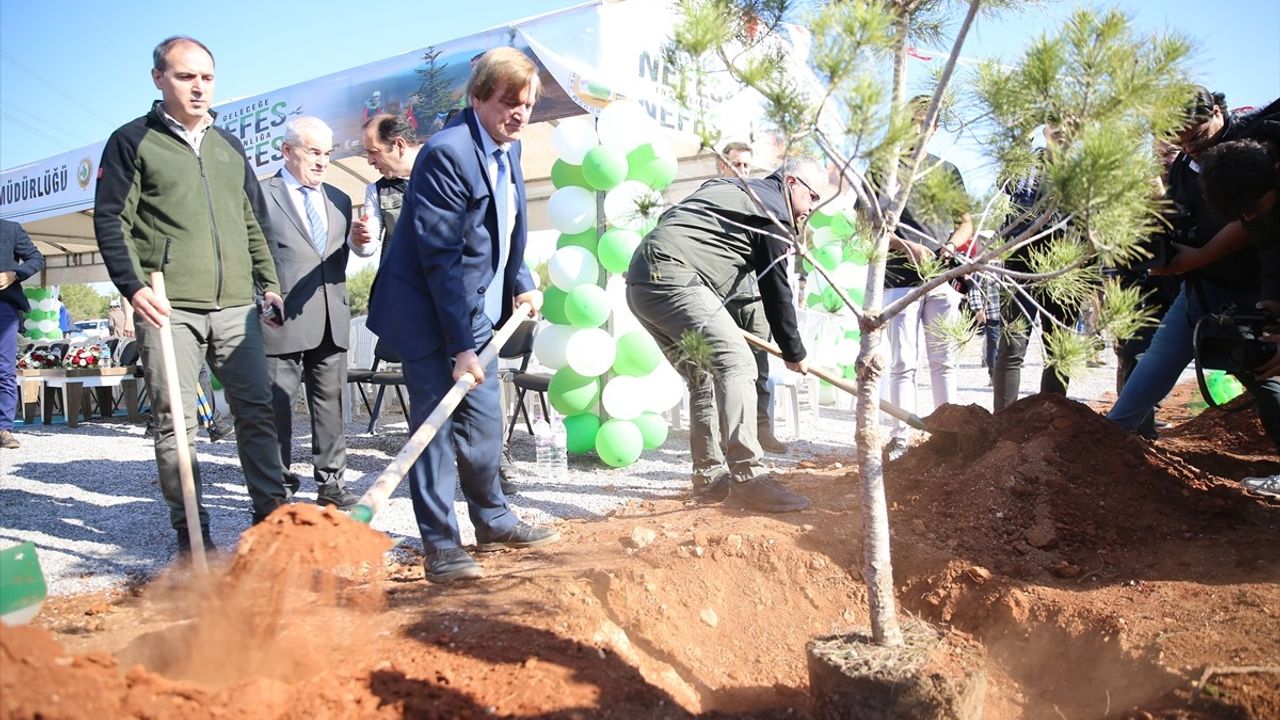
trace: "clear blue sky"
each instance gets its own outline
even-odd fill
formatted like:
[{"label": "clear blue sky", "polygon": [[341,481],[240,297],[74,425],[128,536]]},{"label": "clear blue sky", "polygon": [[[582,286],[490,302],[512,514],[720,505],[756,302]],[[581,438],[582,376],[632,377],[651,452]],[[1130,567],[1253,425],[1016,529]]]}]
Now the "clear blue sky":
[{"label": "clear blue sky", "polygon": [[[142,2],[138,0],[0,0],[0,167],[10,168],[104,139],[114,128],[143,113],[157,94],[148,75],[151,47],[168,34],[197,36],[215,52],[218,74],[217,99],[256,94],[475,32],[524,17],[579,4],[578,0],[495,0],[488,2],[353,3],[322,0],[298,4],[231,0],[215,3]],[[1275,0],[1122,0],[1115,4],[1132,14],[1143,31],[1178,30],[1193,38],[1199,49],[1193,67],[1202,83],[1226,92],[1231,105],[1264,103],[1280,95],[1280,3]],[[995,21],[979,22],[965,55],[1011,59],[1032,35],[1052,29],[1077,3],[1058,2]],[[657,3],[665,0],[628,0]]]}]

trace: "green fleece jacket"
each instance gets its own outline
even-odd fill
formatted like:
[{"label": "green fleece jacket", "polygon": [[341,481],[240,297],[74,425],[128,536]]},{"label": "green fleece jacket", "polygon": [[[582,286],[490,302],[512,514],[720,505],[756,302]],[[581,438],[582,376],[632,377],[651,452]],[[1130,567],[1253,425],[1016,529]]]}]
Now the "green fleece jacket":
[{"label": "green fleece jacket", "polygon": [[[117,129],[108,139],[100,165],[94,208],[95,235],[110,277],[123,296],[130,298],[149,281],[150,273],[163,269],[167,296],[172,306],[190,310],[211,310],[253,304],[256,289],[279,293],[277,275],[257,210],[263,208],[261,189],[237,138],[214,125],[206,132],[198,154],[163,122],[157,102],[149,113]],[[166,242],[169,246],[168,264],[162,267]]]}]

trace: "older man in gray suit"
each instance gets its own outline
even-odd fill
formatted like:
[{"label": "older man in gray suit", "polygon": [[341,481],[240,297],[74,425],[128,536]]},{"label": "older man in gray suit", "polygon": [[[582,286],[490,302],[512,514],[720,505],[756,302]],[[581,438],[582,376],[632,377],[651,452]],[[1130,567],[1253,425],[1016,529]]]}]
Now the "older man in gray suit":
[{"label": "older man in gray suit", "polygon": [[345,488],[345,439],[342,407],[350,320],[345,273],[350,250],[363,257],[377,249],[369,244],[348,240],[352,219],[351,201],[342,191],[323,182],[332,154],[332,130],[315,117],[299,117],[288,123],[282,148],[285,166],[277,175],[262,181],[268,238],[285,300],[283,323],[279,328],[265,327],[264,335],[273,389],[273,405],[286,486],[295,493],[301,484],[299,478],[288,471],[291,462],[292,414],[300,384],[305,383],[312,430],[313,473],[318,487],[318,503],[349,510],[359,499]]}]

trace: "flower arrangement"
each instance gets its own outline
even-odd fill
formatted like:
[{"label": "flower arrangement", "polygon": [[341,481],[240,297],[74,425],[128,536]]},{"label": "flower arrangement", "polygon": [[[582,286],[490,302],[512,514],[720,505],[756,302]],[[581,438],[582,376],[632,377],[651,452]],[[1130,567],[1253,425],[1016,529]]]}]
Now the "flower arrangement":
[{"label": "flower arrangement", "polygon": [[17,365],[18,369],[27,370],[34,370],[54,368],[59,365],[59,356],[55,353],[51,353],[47,349],[39,348],[32,348],[22,355],[19,359]]},{"label": "flower arrangement", "polygon": [[99,360],[101,351],[99,345],[85,345],[73,348],[69,350],[63,362],[63,366],[69,369],[74,369],[97,368],[99,365]]}]

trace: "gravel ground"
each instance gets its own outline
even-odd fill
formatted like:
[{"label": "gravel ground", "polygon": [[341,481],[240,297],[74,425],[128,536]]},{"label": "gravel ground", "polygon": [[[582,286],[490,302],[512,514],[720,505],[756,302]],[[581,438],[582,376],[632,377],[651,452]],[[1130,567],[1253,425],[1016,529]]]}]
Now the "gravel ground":
[{"label": "gravel ground", "polygon": [[[0,450],[0,548],[28,540],[36,544],[51,594],[70,594],[104,590],[152,576],[171,560],[175,549],[173,532],[157,485],[151,439],[144,436],[143,425],[114,420],[89,422],[72,429],[64,425],[20,427],[21,450]],[[673,429],[665,445],[624,469],[610,469],[587,456],[571,458],[568,477],[543,480],[534,476],[533,439],[518,427],[511,448],[516,464],[524,474],[512,503],[522,517],[533,522],[601,517],[631,500],[679,494],[689,488],[688,430]],[[230,549],[250,521],[250,509],[233,442],[209,443],[202,433],[196,443],[213,537],[219,548]],[[393,410],[374,437],[365,433],[359,417],[348,428],[348,483],[354,491],[361,494],[406,441],[406,424]],[[805,459],[847,451],[852,442],[853,422],[846,395],[839,396],[837,404],[820,408],[821,422],[815,422],[802,405],[801,436],[786,456],[767,456],[772,464],[785,468]],[[410,548],[421,548],[406,485],[402,485],[373,524]],[[978,363],[978,344],[973,342],[964,354],[959,381],[961,403],[992,406],[986,371]],[[1072,380],[1072,397],[1079,400],[1096,399],[1114,389],[1114,357],[1104,352],[1107,364]],[[299,407],[293,470],[310,477],[309,459],[299,454],[309,448],[309,425]],[[1038,347],[1033,346],[1023,373],[1023,394],[1034,391],[1040,375]],[[474,539],[463,503],[457,505],[465,541]],[[921,373],[920,399],[928,403],[927,371]],[[300,500],[313,502],[315,487],[304,485]],[[785,438],[791,431],[782,425],[777,432]]]}]

